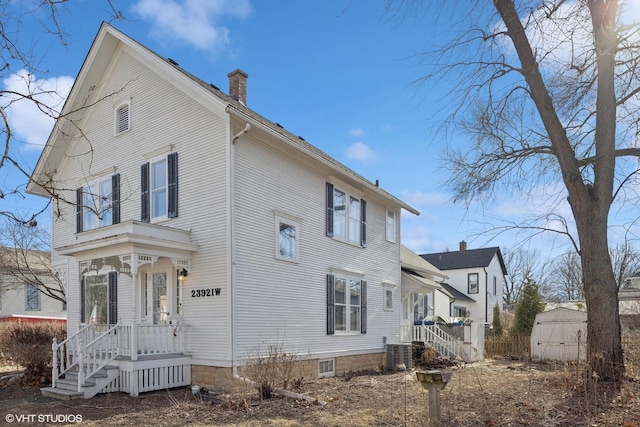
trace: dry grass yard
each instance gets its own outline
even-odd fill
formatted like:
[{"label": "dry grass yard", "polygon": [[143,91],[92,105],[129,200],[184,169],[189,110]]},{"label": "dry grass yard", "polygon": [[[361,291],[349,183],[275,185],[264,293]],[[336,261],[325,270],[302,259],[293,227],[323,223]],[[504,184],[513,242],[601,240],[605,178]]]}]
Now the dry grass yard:
[{"label": "dry grass yard", "polygon": [[[0,383],[0,425],[6,425],[6,416],[35,415],[82,416],[81,426],[207,426],[428,426],[428,394],[415,379],[415,374],[398,372],[390,374],[354,376],[349,379],[337,377],[304,382],[296,392],[327,402],[322,405],[280,396],[267,400],[259,400],[255,389],[242,394],[215,396],[207,392],[196,398],[185,388],[144,394],[137,398],[119,393],[98,396],[90,400],[50,401],[40,398],[35,401],[30,397],[40,395],[37,386],[21,387],[14,381]],[[627,342],[626,356],[629,379],[617,385],[593,383],[591,388],[581,366],[557,364],[532,364],[516,361],[488,359],[453,371],[452,380],[441,393],[443,426],[607,426],[640,427],[640,331],[636,331],[633,339]],[[14,422],[14,425],[44,425],[37,422]]]}]

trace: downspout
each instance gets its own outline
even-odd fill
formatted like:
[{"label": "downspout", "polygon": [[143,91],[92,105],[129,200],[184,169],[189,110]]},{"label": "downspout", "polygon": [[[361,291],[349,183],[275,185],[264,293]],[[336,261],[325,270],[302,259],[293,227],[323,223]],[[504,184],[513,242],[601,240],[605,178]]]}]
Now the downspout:
[{"label": "downspout", "polygon": [[[231,263],[230,275],[231,291],[231,304],[230,308],[231,312],[231,340],[232,362],[232,375],[234,379],[239,380],[257,388],[258,384],[250,379],[243,377],[238,374],[238,364],[236,356],[235,328],[236,324],[235,297],[235,291],[236,287],[235,280],[235,230],[234,223],[235,213],[234,209],[235,181],[235,158],[234,147],[236,140],[249,131],[251,127],[247,121],[244,128],[234,136],[231,141],[229,166],[230,170],[230,186],[229,190],[230,216],[230,231],[231,237],[230,241]],[[274,389],[273,393],[301,400],[304,400],[324,406],[327,402],[310,396],[281,389]]]},{"label": "downspout", "polygon": [[230,258],[230,271],[231,299],[230,304],[231,334],[230,339],[231,343],[232,371],[233,378],[241,379],[238,374],[238,368],[235,336],[236,318],[235,302],[236,298],[235,267],[236,258],[235,249],[235,160],[235,142],[239,137],[248,132],[250,128],[250,124],[246,122],[244,129],[233,136],[229,149],[229,217],[229,226],[230,240],[229,244]]},{"label": "downspout", "polygon": [[488,284],[488,273],[485,266],[483,269],[485,273],[485,324],[488,324],[488,297],[489,293]]}]

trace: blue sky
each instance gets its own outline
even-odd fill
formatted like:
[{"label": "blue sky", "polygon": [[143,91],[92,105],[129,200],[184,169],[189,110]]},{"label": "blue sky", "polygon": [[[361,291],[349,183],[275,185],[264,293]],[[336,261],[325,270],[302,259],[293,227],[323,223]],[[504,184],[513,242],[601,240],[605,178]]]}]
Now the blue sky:
[{"label": "blue sky", "polygon": [[[476,234],[498,222],[499,217],[516,217],[532,208],[511,195],[490,206],[480,206],[467,211],[463,205],[454,205],[444,187],[446,176],[441,167],[442,142],[434,137],[450,89],[444,84],[429,86],[415,83],[427,72],[417,55],[433,46],[438,34],[447,29],[437,27],[431,20],[409,19],[402,21],[385,12],[385,1],[343,0],[310,1],[220,0],[111,0],[111,4],[125,16],[126,20],[113,22],[114,26],[159,54],[173,59],[188,71],[226,91],[228,87],[227,73],[238,68],[248,73],[247,105],[271,120],[284,126],[372,181],[379,180],[381,187],[422,211],[419,217],[402,214],[402,242],[417,253],[456,250],[460,240],[468,240],[470,249],[486,245],[512,246],[523,237],[505,233],[489,242],[489,236]],[[41,67],[49,72],[33,76],[41,83],[65,93],[79,70],[101,22],[109,19],[110,8],[108,0],[78,0],[67,4],[58,17],[69,34],[67,47],[62,47],[34,27],[29,34],[38,42],[37,49],[45,55]],[[33,167],[52,124],[32,108],[15,106],[11,112],[20,146],[20,155]],[[34,211],[42,200],[0,200],[2,210]],[[14,74],[4,76],[4,89],[19,87],[22,81],[17,69]],[[551,239],[533,241],[537,247],[549,247]],[[12,4],[28,4],[30,0],[22,0]],[[5,174],[0,178],[7,180],[16,179]]]}]

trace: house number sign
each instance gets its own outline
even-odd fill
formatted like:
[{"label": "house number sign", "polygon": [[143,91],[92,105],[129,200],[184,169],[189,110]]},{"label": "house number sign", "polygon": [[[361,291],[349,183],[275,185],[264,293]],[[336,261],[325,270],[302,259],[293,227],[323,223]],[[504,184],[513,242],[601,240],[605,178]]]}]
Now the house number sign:
[{"label": "house number sign", "polygon": [[219,296],[221,293],[221,288],[209,288],[207,289],[197,289],[191,290],[191,298],[208,297]]}]

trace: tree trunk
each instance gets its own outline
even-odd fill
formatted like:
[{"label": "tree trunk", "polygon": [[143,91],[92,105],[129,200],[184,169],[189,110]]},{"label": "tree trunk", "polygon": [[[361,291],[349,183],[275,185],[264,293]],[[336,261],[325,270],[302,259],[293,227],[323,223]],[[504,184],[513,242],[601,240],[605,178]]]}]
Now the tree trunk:
[{"label": "tree trunk", "polygon": [[581,260],[584,283],[584,294],[586,302],[588,323],[587,328],[587,361],[591,372],[599,378],[606,381],[617,381],[623,378],[625,370],[621,339],[617,287],[610,257],[607,241],[607,221],[606,214],[599,211],[597,207],[591,204],[581,208],[574,206],[581,249]]}]

